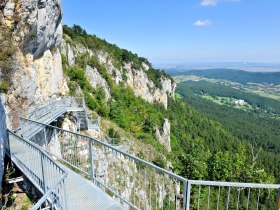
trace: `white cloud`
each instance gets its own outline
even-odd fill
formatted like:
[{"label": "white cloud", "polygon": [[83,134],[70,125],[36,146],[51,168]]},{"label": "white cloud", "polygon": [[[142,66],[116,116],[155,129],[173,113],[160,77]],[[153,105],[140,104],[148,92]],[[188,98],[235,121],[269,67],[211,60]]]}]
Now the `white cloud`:
[{"label": "white cloud", "polygon": [[207,20],[197,20],[194,24],[194,26],[203,27],[204,26],[208,26],[212,24],[210,20],[206,19]]},{"label": "white cloud", "polygon": [[201,4],[199,5],[204,6],[216,6],[217,5],[219,1],[228,2],[239,2],[242,0],[202,0]]},{"label": "white cloud", "polygon": [[201,2],[201,6],[213,6],[217,5],[218,0],[204,0]]}]

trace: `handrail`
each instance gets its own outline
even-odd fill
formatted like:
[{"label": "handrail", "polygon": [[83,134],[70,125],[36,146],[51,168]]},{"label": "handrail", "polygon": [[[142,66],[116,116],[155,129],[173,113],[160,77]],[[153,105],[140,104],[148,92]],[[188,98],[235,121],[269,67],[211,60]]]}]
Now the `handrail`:
[{"label": "handrail", "polygon": [[60,100],[51,100],[47,101],[47,103],[43,104],[41,104],[43,105],[39,107],[32,111],[28,113],[28,117],[29,116],[35,112],[37,112],[41,110],[42,110],[48,106],[55,104],[60,102]]},{"label": "handrail", "polygon": [[32,210],[36,210],[40,208],[44,203],[45,202],[46,202],[51,194],[52,193],[54,193],[54,190],[66,179],[67,175],[67,173],[65,173],[54,185],[52,188],[47,191],[39,201],[37,201],[37,203],[30,209]]},{"label": "handrail", "polygon": [[[27,139],[22,138],[10,130],[8,130],[9,135],[13,136],[17,139],[24,143],[24,145],[29,145],[29,148],[34,148],[37,153],[31,152],[31,157],[35,154],[39,154],[40,157],[35,167],[41,166],[41,175],[34,172],[33,176],[28,176],[31,169],[32,171],[32,163],[29,163],[29,165],[24,164],[24,162],[20,161],[17,157],[17,152],[13,155],[13,149],[17,147],[20,142],[10,142],[10,154],[11,158],[15,158],[14,160],[18,167],[22,169],[25,174],[35,186],[37,186],[39,191],[40,191],[44,194],[39,201],[32,208],[32,210],[39,209],[41,205],[45,202],[49,202],[53,203],[53,201],[59,199],[59,205],[64,209],[66,209],[66,193],[64,183],[64,181],[68,174],[68,172],[66,171],[51,158],[48,154],[43,151],[41,147]],[[50,170],[51,168],[61,175],[57,181],[53,185],[50,180],[45,180],[45,172],[44,168],[46,167],[48,163],[51,163],[47,170]],[[50,194],[53,194],[54,199],[50,198]],[[37,180],[33,179],[35,174]],[[65,192],[60,192],[62,190]]]},{"label": "handrail", "polygon": [[[135,193],[134,190],[131,194],[132,197],[125,197],[122,191],[122,186],[118,184],[114,185],[112,178],[105,178],[108,174],[107,171],[110,171],[110,176],[116,177],[114,181],[127,182],[123,180],[131,180],[131,176],[126,174],[127,172],[123,169],[118,168],[126,167],[130,164],[135,164],[136,168],[133,166],[134,169],[130,169],[137,186],[138,190],[142,185],[144,191],[151,186],[155,187],[154,191],[162,191],[167,188],[167,192],[161,194],[161,196],[165,196],[169,193],[169,198],[175,195],[175,200],[170,201],[175,205],[174,209],[185,209],[183,210],[195,209],[194,198],[201,195],[192,195],[197,192],[199,187],[199,194],[202,193],[202,188],[206,186],[209,197],[208,207],[209,209],[214,201],[211,201],[211,187],[214,195],[218,194],[221,200],[228,205],[230,204],[231,200],[224,197],[224,194],[221,194],[220,188],[225,188],[227,191],[227,197],[234,199],[239,199],[236,195],[248,198],[248,205],[266,205],[260,202],[266,202],[270,205],[274,204],[274,200],[271,200],[261,194],[261,191],[252,193],[257,189],[262,190],[270,194],[271,192],[266,190],[272,190],[277,191],[280,187],[280,185],[230,182],[201,181],[195,180],[189,180],[174,173],[161,168],[153,164],[118,149],[113,146],[93,137],[69,131],[53,126],[31,120],[25,118],[21,118],[22,121],[27,121],[33,126],[41,126],[48,130],[56,130],[56,132],[61,134],[64,139],[62,141],[67,141],[68,135],[70,139],[78,139],[72,144],[77,145],[81,144],[87,140],[89,143],[84,144],[81,149],[70,147],[66,149],[69,151],[80,151],[89,150],[90,158],[94,160],[85,159],[83,163],[83,159],[74,160],[63,157],[57,157],[60,156],[51,152],[53,151],[46,150],[50,153],[87,176],[91,176],[92,180],[104,189],[109,191],[132,209],[141,209],[145,207],[139,197],[136,203],[132,198]],[[106,159],[107,164],[115,166],[114,167],[103,172],[98,171],[98,162],[101,161],[96,154],[94,155],[91,153],[98,153],[102,152],[108,156],[112,156],[113,159]],[[148,202],[148,206],[153,209],[152,204],[153,203],[152,199],[156,199],[153,205],[156,205],[161,208],[166,207],[163,200],[159,201],[156,194],[155,198],[152,195],[151,201],[142,201],[143,202]],[[176,183],[179,183],[177,192],[170,193],[170,185],[176,187]],[[82,165],[89,162],[91,163],[90,170],[92,172],[88,172]],[[250,199],[253,195],[257,195],[257,201]],[[152,179],[153,183],[145,181],[147,179]],[[238,205],[244,205],[238,200]],[[238,191],[234,191],[234,187],[240,190]],[[135,184],[134,180],[129,184]],[[248,194],[248,190],[253,192]],[[89,147],[83,146],[89,144]],[[67,145],[71,145],[70,141]],[[192,189],[197,189],[193,192]],[[261,201],[258,200],[262,197]],[[174,184],[172,180],[175,180]],[[232,191],[230,195],[230,190]]]},{"label": "handrail", "polygon": [[[178,210],[179,209],[187,210],[192,209],[199,209],[201,200],[206,203],[202,207],[222,209],[227,209],[234,201],[238,208],[239,205],[247,209],[253,205],[269,208],[273,202],[270,198],[280,187],[280,185],[274,184],[260,184],[250,183],[228,182],[189,180],[137,157],[121,150],[96,138],[62,129],[57,127],[42,123],[32,119],[28,119],[24,116],[20,116],[23,128],[39,126],[39,132],[45,132],[40,136],[44,136],[46,142],[47,134],[45,133],[54,131],[55,135],[61,135],[60,149],[59,154],[47,147],[41,150],[50,154],[92,179],[94,183],[106,191],[109,191],[124,204],[133,209],[140,209],[144,208],[152,209],[155,207],[161,209],[165,208]],[[36,205],[37,209],[55,190],[59,185],[58,181],[52,189],[48,189]],[[62,102],[63,106],[73,106],[73,97],[65,97],[57,101]],[[77,98],[74,105],[81,107],[86,111],[85,102],[83,98]],[[245,204],[240,201],[241,197],[247,199]],[[127,193],[127,187],[132,187],[131,192]],[[50,104],[33,111],[34,112],[39,111]],[[86,120],[88,124],[90,119],[86,113]],[[250,197],[257,196],[250,203]],[[63,182],[64,174],[59,181]],[[151,194],[152,187],[155,193]],[[31,136],[30,141],[35,140]],[[218,198],[214,198],[217,194]],[[157,198],[161,195],[161,199]],[[212,192],[215,196],[211,195]],[[70,105],[68,100],[70,99]],[[98,164],[101,164],[101,168]]]},{"label": "handrail", "polygon": [[[27,108],[17,110],[10,112],[7,114],[6,114],[8,122],[12,124],[11,125],[10,129],[14,130],[18,130],[20,127],[19,122],[16,121],[19,121],[19,117],[24,116],[26,116],[31,113],[43,107],[48,105],[52,102],[58,99],[54,98],[51,98],[43,103],[37,104],[39,105],[34,105]],[[14,122],[15,121],[17,122]]]},{"label": "handrail", "polygon": [[[9,133],[20,139],[26,143],[30,145],[38,150],[42,152],[44,152],[44,149],[39,146],[35,143],[34,143],[31,141],[27,139],[21,137],[15,133],[8,129],[8,133]],[[54,161],[53,160],[54,166],[55,164],[57,168],[58,168],[65,173],[69,173],[68,172],[64,170],[61,166]],[[52,160],[51,156],[50,158],[45,152],[45,156],[46,155],[48,159]]]},{"label": "handrail", "polygon": [[25,118],[20,118],[23,120],[24,120],[42,125],[43,126],[48,127],[62,131],[67,133],[76,135],[84,138],[88,138],[90,141],[94,141],[115,151],[123,155],[127,156],[132,159],[140,162],[141,163],[146,164],[146,165],[155,169],[158,171],[174,177],[181,181],[186,181],[188,180],[170,171],[168,171],[157,166],[151,163],[139,158],[138,157],[122,151],[117,149],[113,146],[95,138],[82,134],[77,133],[59,128],[54,126],[48,125]]},{"label": "handrail", "polygon": [[21,111],[25,111],[37,109],[41,107],[41,106],[45,106],[46,104],[47,103],[48,103],[53,100],[55,100],[58,98],[52,98],[48,100],[47,100],[44,102],[37,105],[30,106],[30,107],[17,110],[10,112],[6,115],[8,115],[17,113]]},{"label": "handrail", "polygon": [[[60,146],[60,152],[52,151],[47,146],[46,151],[65,163],[81,172],[87,177],[89,177],[102,188],[107,191],[109,191],[116,197],[120,199],[122,203],[127,205],[133,209],[141,209],[148,205],[152,208],[158,206],[163,207],[165,204],[162,199],[156,199],[162,196],[176,205],[176,210],[183,208],[185,205],[186,200],[181,200],[186,189],[187,185],[187,179],[184,178],[137,157],[117,149],[113,146],[95,138],[86,135],[80,134],[24,118],[21,118],[22,124],[31,126],[32,127],[41,127],[42,133],[53,133],[57,134],[56,139],[61,135]],[[125,188],[132,185],[136,186],[130,194],[134,195],[134,200],[124,192]],[[146,201],[141,200],[140,190],[144,191],[147,197]],[[97,165],[107,165],[105,171]],[[102,163],[105,154],[106,163]],[[111,178],[106,176],[109,176],[108,171],[110,171]],[[39,137],[44,135],[38,134]],[[37,140],[35,136],[33,140]],[[168,189],[168,191],[164,191],[164,189]],[[131,171],[129,175],[128,171]]]},{"label": "handrail", "polygon": [[209,181],[195,180],[188,180],[188,183],[186,195],[187,201],[186,210],[196,209],[200,209],[200,207],[204,209],[257,209],[276,209],[276,200],[280,185],[274,184],[262,184],[250,183],[228,182]]},{"label": "handrail", "polygon": [[212,181],[194,180],[189,180],[187,181],[191,184],[194,184],[208,186],[212,186],[229,187],[244,187],[249,188],[247,187],[254,188],[263,188],[278,189],[280,188],[280,184],[266,184],[250,183],[232,182],[226,182],[216,181]]}]

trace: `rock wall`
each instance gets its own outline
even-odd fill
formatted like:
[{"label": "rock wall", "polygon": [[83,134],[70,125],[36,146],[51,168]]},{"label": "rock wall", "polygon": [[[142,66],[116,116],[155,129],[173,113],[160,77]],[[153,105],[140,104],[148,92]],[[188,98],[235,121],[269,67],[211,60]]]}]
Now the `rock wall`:
[{"label": "rock wall", "polygon": [[7,94],[7,104],[10,109],[14,110],[29,106],[46,100],[50,98],[59,94],[63,95],[67,94],[68,90],[66,79],[64,78],[63,73],[61,62],[61,58],[60,54],[58,50],[53,51],[47,50],[41,58],[34,60],[32,55],[25,56],[19,51],[17,54],[15,62],[15,72],[13,76],[13,84],[8,93]]},{"label": "rock wall", "polygon": [[43,55],[44,52],[50,49],[54,49],[55,47],[59,46],[62,39],[62,26],[61,22],[62,18],[61,1],[59,0],[6,0],[4,3],[4,8],[3,12],[4,18],[3,22],[8,26],[15,26],[17,30],[15,34],[14,34],[17,41],[21,41],[21,43],[26,54],[29,53],[37,57]]},{"label": "rock wall", "polygon": [[[162,103],[167,109],[168,103],[168,96],[174,97],[175,95],[176,84],[171,81],[170,79],[163,76],[161,79],[162,89],[157,88],[153,82],[154,81],[149,80],[146,71],[150,68],[146,63],[142,63],[142,67],[139,69],[134,69],[132,63],[127,63],[119,69],[113,65],[114,61],[107,52],[99,51],[93,51],[89,49],[78,43],[74,42],[71,45],[65,41],[62,41],[61,49],[61,53],[66,56],[68,61],[68,65],[71,66],[75,64],[75,61],[78,56],[84,53],[88,53],[90,56],[94,55],[98,57],[100,63],[105,66],[107,71],[111,76],[112,79],[118,84],[122,82],[133,90],[135,95],[141,97],[149,103],[158,102]],[[94,71],[87,66],[86,70],[89,80],[93,86],[99,85],[104,88],[107,101],[110,97],[110,92],[108,84],[101,77],[96,69]],[[124,74],[127,79],[126,80],[122,79]],[[67,39],[71,39],[68,36]]]},{"label": "rock wall", "polygon": [[58,94],[65,95],[68,91],[67,82],[63,75],[61,56],[57,47],[61,44],[62,36],[62,26],[61,22],[62,14],[60,0],[6,0],[0,4],[0,13],[2,18],[1,23],[9,27],[13,27],[16,29],[13,34],[13,38],[17,49],[14,56],[13,66],[12,85],[6,96],[8,110],[14,110],[26,107],[48,99]]},{"label": "rock wall", "polygon": [[170,124],[168,119],[166,119],[164,120],[163,129],[162,127],[163,132],[161,133],[158,128],[159,127],[155,126],[156,138],[161,144],[165,146],[168,152],[172,151],[171,150],[170,137]]},{"label": "rock wall", "polygon": [[98,86],[102,88],[103,89],[105,93],[106,101],[108,101],[111,97],[110,89],[109,86],[106,81],[100,74],[96,68],[93,69],[92,67],[88,66],[86,66],[85,72],[88,78],[90,83],[93,88],[97,88]]}]

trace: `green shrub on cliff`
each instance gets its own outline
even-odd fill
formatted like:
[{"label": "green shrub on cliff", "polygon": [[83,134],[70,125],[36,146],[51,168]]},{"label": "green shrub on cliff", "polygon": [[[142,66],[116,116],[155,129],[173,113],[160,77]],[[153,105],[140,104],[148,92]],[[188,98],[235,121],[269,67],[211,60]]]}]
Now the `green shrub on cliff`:
[{"label": "green shrub on cliff", "polygon": [[9,89],[9,88],[6,82],[4,81],[2,82],[0,82],[0,93],[6,93]]},{"label": "green shrub on cliff", "polygon": [[2,91],[7,91],[8,86],[11,85],[11,79],[13,71],[13,66],[12,68],[13,60],[13,56],[16,50],[16,48],[13,43],[12,33],[11,29],[7,27],[3,24],[4,25],[0,25],[0,68],[2,80],[5,82],[2,82],[1,87]]}]

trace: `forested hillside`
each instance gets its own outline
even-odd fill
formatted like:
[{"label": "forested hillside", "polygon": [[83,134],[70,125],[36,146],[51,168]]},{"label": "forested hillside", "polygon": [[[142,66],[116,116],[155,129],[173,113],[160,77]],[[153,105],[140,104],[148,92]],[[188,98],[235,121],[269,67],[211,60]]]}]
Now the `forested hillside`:
[{"label": "forested hillside", "polygon": [[238,99],[242,99],[249,103],[252,107],[254,112],[257,113],[269,113],[279,115],[280,113],[280,102],[277,100],[266,97],[260,96],[256,94],[241,90],[240,90],[223,85],[202,80],[200,81],[191,81],[180,83],[178,90],[178,91],[181,90],[185,89],[190,91],[195,94],[203,95],[207,94],[213,97],[225,97]]},{"label": "forested hillside", "polygon": [[[256,182],[274,182],[274,177],[262,170],[264,167],[263,162],[259,161],[257,165],[251,155],[251,145],[247,142],[242,142],[234,135],[223,127],[219,122],[209,119],[190,107],[184,100],[169,97],[167,110],[161,103],[155,102],[151,104],[134,94],[132,88],[125,85],[125,81],[118,84],[112,79],[105,66],[95,57],[88,54],[84,54],[77,58],[75,64],[70,66],[66,56],[63,57],[65,74],[69,77],[69,83],[71,94],[74,95],[80,94],[76,87],[80,86],[85,97],[88,107],[95,111],[103,117],[114,122],[120,127],[128,131],[140,142],[147,144],[153,145],[155,149],[166,157],[157,157],[150,161],[162,167],[166,167],[167,162],[170,160],[173,166],[173,171],[189,179],[196,179],[229,181]],[[115,60],[115,64],[121,68],[124,67],[126,62],[129,62],[137,68],[143,61],[149,64],[148,76],[161,89],[160,79],[162,76],[169,77],[160,70],[154,70],[145,58],[140,58],[136,55],[126,50],[123,50],[102,40],[97,37],[88,34],[83,30],[76,26],[72,28],[64,26],[64,31],[67,36],[67,42],[73,45],[79,43],[92,50],[101,49],[109,53]],[[93,87],[85,73],[85,66],[91,66],[97,69],[110,86],[111,98],[106,101],[104,90],[100,87]],[[169,119],[171,126],[171,152],[168,152],[165,147],[155,140],[155,125],[161,127],[165,118]],[[139,151],[137,155],[147,160],[147,155]]]},{"label": "forested hillside", "polygon": [[[209,94],[213,96],[238,97],[242,97],[249,101],[249,103],[255,103],[262,104],[262,108],[265,110],[267,106],[272,107],[273,105],[278,106],[279,102],[271,103],[270,105],[270,100],[275,101],[271,99],[262,97],[220,85],[209,83],[204,81],[196,82],[189,81],[178,84],[177,91],[191,107],[209,118],[213,120],[221,123],[223,128],[243,142],[249,143],[254,147],[254,152],[260,151],[258,155],[258,165],[266,169],[266,171],[274,173],[277,178],[280,170],[274,165],[280,163],[280,154],[279,156],[280,148],[279,138],[280,128],[280,120],[276,118],[272,118],[270,115],[266,115],[259,111],[254,110],[250,111],[246,111],[225,105],[220,105],[212,101],[202,97],[203,94]],[[278,107],[274,107],[275,110]]]},{"label": "forested hillside", "polygon": [[169,72],[172,76],[179,75],[194,75],[209,78],[227,80],[243,84],[250,83],[272,83],[275,85],[279,85],[280,83],[280,72],[249,72],[241,70],[221,69],[210,69],[208,70],[196,70],[182,71],[178,72],[174,70]]}]

